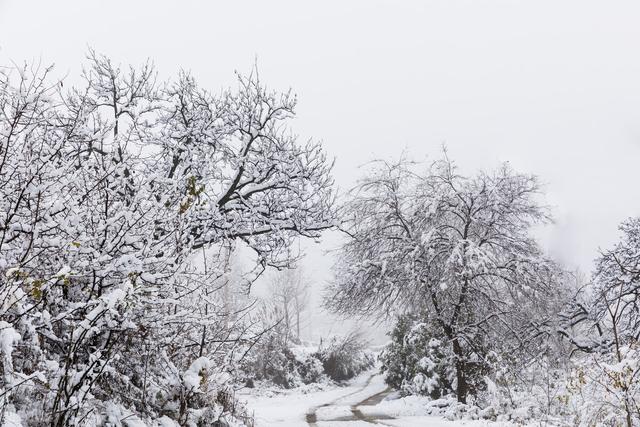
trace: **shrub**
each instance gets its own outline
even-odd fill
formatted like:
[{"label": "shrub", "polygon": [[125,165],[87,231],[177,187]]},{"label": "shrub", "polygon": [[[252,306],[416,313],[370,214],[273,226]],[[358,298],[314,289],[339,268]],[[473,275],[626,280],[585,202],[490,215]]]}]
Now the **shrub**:
[{"label": "shrub", "polygon": [[344,381],[352,378],[373,366],[375,357],[365,349],[366,343],[358,333],[351,333],[343,337],[332,337],[328,339],[326,344],[318,349],[311,347],[295,345],[285,339],[285,335],[276,328],[268,333],[263,335],[250,351],[242,363],[241,369],[245,382],[249,386],[253,386],[256,381],[266,382],[282,388],[291,388],[303,385],[324,382],[328,378],[335,381]]},{"label": "shrub", "polygon": [[[386,376],[385,381],[392,387],[410,395],[428,395],[435,399],[454,392],[455,388],[455,359],[445,338],[438,334],[436,328],[428,322],[423,320],[417,315],[412,315],[399,316],[395,326],[391,333],[391,342],[381,354],[382,369]],[[471,352],[466,358],[469,392],[473,395],[486,387],[484,377],[488,370],[485,358]]]},{"label": "shrub", "polygon": [[263,335],[253,347],[242,364],[241,370],[244,374],[246,381],[252,383],[255,381],[266,381],[283,388],[291,388],[298,385],[296,370],[296,364],[295,357],[289,347],[284,335],[277,330],[273,330]]},{"label": "shrub", "polygon": [[260,337],[257,343],[252,347],[243,361],[240,369],[247,385],[253,386],[256,381],[266,382],[282,388],[291,388],[305,384],[321,382],[324,376],[324,371],[322,363],[315,354],[315,349],[294,345],[288,340],[282,330],[277,327]]},{"label": "shrub", "polygon": [[326,378],[322,362],[317,358],[315,353],[306,347],[292,347],[292,351],[295,357],[295,366],[301,382],[304,384],[309,384],[321,382]]},{"label": "shrub", "polygon": [[374,358],[371,353],[365,350],[366,343],[363,339],[361,334],[357,332],[352,332],[343,337],[333,337],[328,340],[328,344],[317,351],[317,357],[322,363],[325,372],[329,377],[335,381],[342,381],[350,379],[362,372],[372,367],[374,363]]}]

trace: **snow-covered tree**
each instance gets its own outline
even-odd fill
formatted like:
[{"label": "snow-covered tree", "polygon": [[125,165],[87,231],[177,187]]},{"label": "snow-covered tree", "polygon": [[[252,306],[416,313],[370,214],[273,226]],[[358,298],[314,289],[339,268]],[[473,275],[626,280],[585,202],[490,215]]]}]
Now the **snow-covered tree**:
[{"label": "snow-covered tree", "polygon": [[304,270],[300,267],[293,269],[288,269],[280,271],[273,275],[269,284],[269,297],[274,307],[280,314],[288,335],[292,334],[296,340],[300,341],[301,333],[302,314],[307,308],[309,301],[310,293],[310,282],[304,274]]},{"label": "snow-covered tree", "polygon": [[0,73],[0,335],[2,339],[2,386],[0,390],[0,416],[20,416],[25,423],[59,426],[114,420],[112,414],[151,420],[164,417],[183,424],[225,417],[224,376],[239,343],[250,338],[242,315],[235,312],[230,322],[228,306],[219,292],[228,274],[229,255],[237,244],[255,252],[256,266],[249,282],[268,266],[286,267],[298,257],[291,244],[301,236],[315,238],[334,223],[331,166],[318,142],[300,143],[288,128],[297,101],[292,94],[268,91],[255,74],[238,77],[239,88],[215,96],[197,86],[193,78],[183,72],[176,81],[158,84],[152,64],[124,69],[91,51],[81,85],[67,90],[46,71],[29,66]]},{"label": "snow-covered tree", "polygon": [[640,422],[640,225],[640,218],[631,218],[621,224],[622,240],[611,249],[602,252],[596,263],[596,268],[593,278],[594,289],[592,332],[598,344],[599,351],[589,356],[582,363],[581,371],[586,379],[581,385],[597,389],[598,400],[606,402],[609,409],[597,414],[596,420],[609,419],[613,416],[622,415],[628,427]]},{"label": "snow-covered tree", "polygon": [[558,293],[564,275],[556,264],[546,257],[530,234],[531,227],[548,219],[547,211],[538,203],[539,187],[536,177],[513,172],[506,164],[491,173],[482,172],[470,177],[461,176],[446,155],[443,160],[435,162],[422,174],[415,172],[416,166],[404,161],[394,164],[376,162],[377,168],[362,180],[343,207],[344,229],[349,237],[338,254],[334,281],[326,301],[329,307],[340,313],[362,315],[411,311],[427,313],[428,321],[437,324],[455,359],[455,388],[458,400],[465,403],[468,393],[468,379],[475,366],[485,366],[496,351],[506,360],[531,357],[539,342],[553,332],[547,309]]},{"label": "snow-covered tree", "polygon": [[603,252],[597,262],[594,277],[596,308],[601,323],[612,331],[615,347],[640,340],[640,218],[630,218],[619,227],[623,235],[621,241],[612,249]]}]

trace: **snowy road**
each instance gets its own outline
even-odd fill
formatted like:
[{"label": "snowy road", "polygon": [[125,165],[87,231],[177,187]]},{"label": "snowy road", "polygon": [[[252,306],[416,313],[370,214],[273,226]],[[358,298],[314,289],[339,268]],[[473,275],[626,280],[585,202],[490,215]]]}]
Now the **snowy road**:
[{"label": "snowy road", "polygon": [[304,393],[285,393],[271,397],[245,395],[249,408],[255,412],[256,427],[369,427],[373,425],[395,427],[449,427],[464,426],[468,427],[495,426],[499,424],[477,421],[449,421],[439,417],[420,414],[420,408],[408,405],[392,404],[383,400],[389,391],[381,375],[370,372],[358,377],[347,386],[327,390]]},{"label": "snowy road", "polygon": [[[336,425],[335,423],[339,423],[339,425],[357,425],[363,422],[378,424],[384,424],[379,421],[383,419],[389,419],[390,417],[384,414],[377,414],[365,415],[360,409],[361,406],[373,406],[380,402],[391,390],[381,384],[381,375],[370,374],[363,386],[360,389],[341,396],[333,401],[324,404],[318,407],[313,408],[306,414],[305,419],[307,423],[310,427],[323,427],[329,424]],[[378,390],[383,386],[384,390]]]}]

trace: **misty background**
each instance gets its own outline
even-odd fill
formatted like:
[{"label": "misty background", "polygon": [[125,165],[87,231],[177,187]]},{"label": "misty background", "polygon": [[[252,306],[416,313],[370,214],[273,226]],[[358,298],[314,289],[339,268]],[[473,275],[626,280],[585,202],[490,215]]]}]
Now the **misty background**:
[{"label": "misty background", "polygon": [[[190,70],[202,86],[216,92],[235,83],[234,69],[246,74],[257,61],[261,79],[274,90],[292,88],[300,97],[294,129],[302,138],[322,139],[327,153],[337,159],[333,175],[342,192],[352,187],[361,174],[360,166],[376,158],[395,159],[404,151],[419,161],[438,158],[443,144],[465,173],[509,161],[515,170],[537,174],[546,185],[546,201],[552,208],[556,222],[539,232],[548,252],[569,266],[590,273],[598,248],[610,246],[618,237],[617,226],[623,218],[640,214],[638,193],[640,149],[640,3],[629,1],[519,1],[511,0],[365,1],[308,3],[296,1],[182,2],[148,1],[0,1],[0,64],[7,65],[33,60],[56,65],[55,74],[71,84],[80,76],[80,64],[90,47],[124,65],[153,59],[163,80],[180,69]],[[340,241],[339,234],[331,231],[320,244],[304,244],[308,255],[302,264],[314,284],[312,311],[308,317],[307,336],[314,337],[346,329],[345,323],[323,313],[319,306],[322,287],[331,278],[332,250]],[[382,329],[370,333],[379,342]]]}]

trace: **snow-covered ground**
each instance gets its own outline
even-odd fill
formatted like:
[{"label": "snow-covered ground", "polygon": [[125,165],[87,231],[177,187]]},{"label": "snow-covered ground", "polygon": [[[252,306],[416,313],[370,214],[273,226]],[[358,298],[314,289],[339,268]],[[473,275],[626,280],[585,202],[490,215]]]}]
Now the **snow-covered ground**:
[{"label": "snow-covered ground", "polygon": [[429,411],[426,398],[407,398],[391,400],[387,398],[389,391],[381,376],[375,370],[361,374],[345,386],[332,386],[324,390],[307,392],[303,389],[288,390],[265,396],[257,395],[248,390],[244,390],[239,394],[241,398],[246,399],[249,409],[255,412],[256,427],[355,427],[376,425],[399,427],[449,427],[466,426],[471,427],[490,426],[495,427],[509,425],[502,423],[494,423],[486,421],[451,421],[441,417],[428,415]]}]

